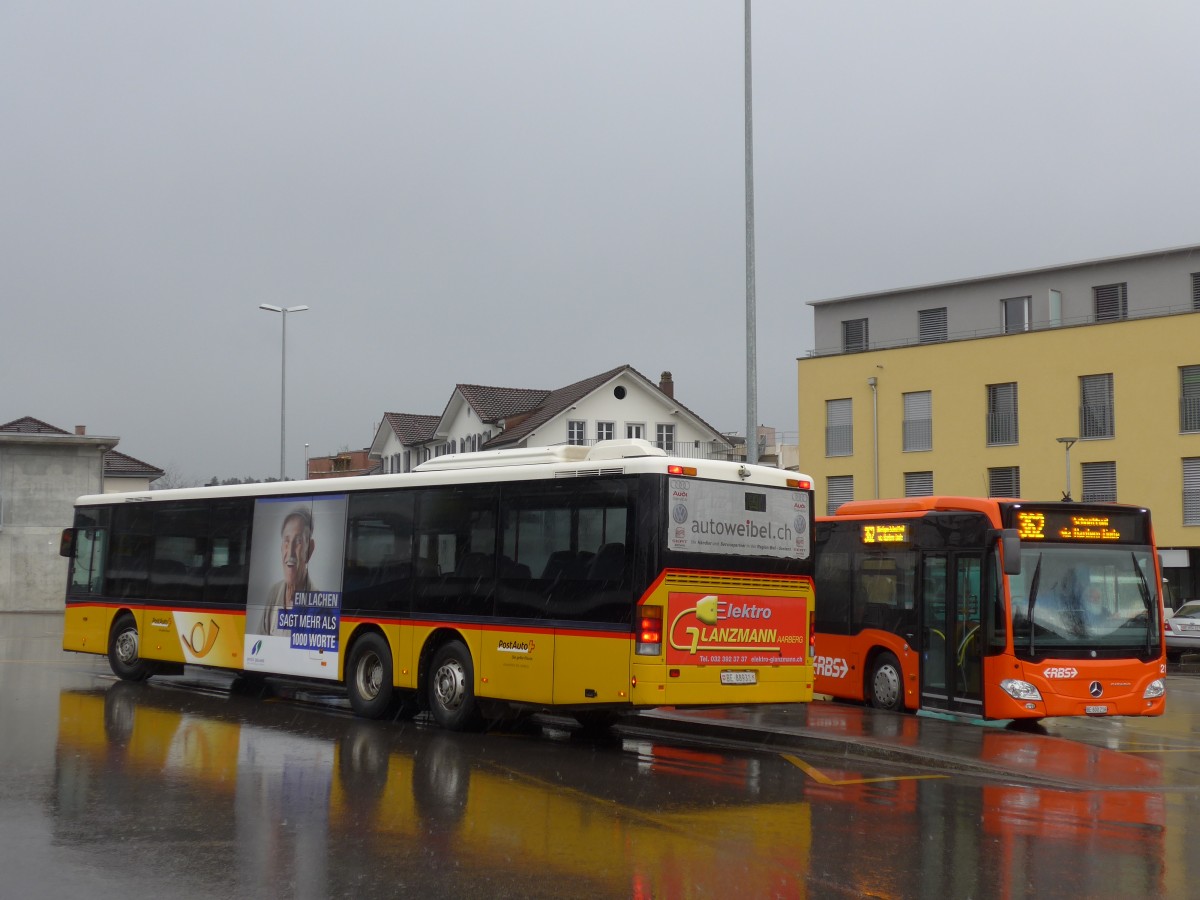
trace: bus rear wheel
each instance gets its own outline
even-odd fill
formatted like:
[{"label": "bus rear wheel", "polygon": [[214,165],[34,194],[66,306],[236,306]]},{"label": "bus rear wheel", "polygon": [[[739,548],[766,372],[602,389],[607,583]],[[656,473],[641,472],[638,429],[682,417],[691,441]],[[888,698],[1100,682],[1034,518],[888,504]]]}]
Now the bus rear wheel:
[{"label": "bus rear wheel", "polygon": [[893,711],[903,710],[902,672],[898,661],[893,653],[885,651],[877,656],[872,667],[868,686],[868,698],[870,705],[876,708]]},{"label": "bus rear wheel", "polygon": [[146,680],[154,673],[151,664],[141,658],[139,650],[139,635],[136,621],[132,614],[125,612],[118,616],[114,622],[109,634],[108,657],[111,669],[116,676],[126,681],[137,682]]},{"label": "bus rear wheel", "polygon": [[428,705],[432,716],[437,724],[449,730],[459,731],[474,730],[480,726],[482,719],[473,687],[474,683],[473,663],[468,649],[462,642],[455,640],[444,644],[434,654],[427,679]]},{"label": "bus rear wheel", "polygon": [[395,698],[391,653],[386,639],[376,633],[367,633],[354,642],[347,665],[346,676],[346,686],[351,706],[356,715],[365,718],[376,719],[381,718],[391,710]]}]

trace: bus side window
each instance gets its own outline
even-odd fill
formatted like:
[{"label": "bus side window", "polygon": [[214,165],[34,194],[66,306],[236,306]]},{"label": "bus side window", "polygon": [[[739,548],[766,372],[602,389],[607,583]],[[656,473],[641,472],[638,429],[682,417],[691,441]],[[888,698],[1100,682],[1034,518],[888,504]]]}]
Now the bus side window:
[{"label": "bus side window", "polygon": [[343,608],[370,611],[407,610],[410,604],[414,568],[412,559],[414,491],[409,490],[352,494],[349,502],[343,585]]},{"label": "bus side window", "polygon": [[120,598],[145,599],[148,595],[149,571],[153,556],[153,512],[148,503],[142,504],[134,503],[115,508],[113,514],[113,536],[110,542],[110,550],[104,593]]},{"label": "bus side window", "polygon": [[497,484],[449,486],[422,490],[416,500],[414,527],[418,557],[427,561],[417,569],[436,570],[436,574],[418,575],[413,598],[414,610],[420,612],[492,615],[498,568],[496,525],[499,499]]},{"label": "bus side window", "polygon": [[213,508],[209,545],[209,561],[204,584],[205,603],[235,606],[244,609],[247,600],[250,527],[253,515],[253,500],[224,501]]}]

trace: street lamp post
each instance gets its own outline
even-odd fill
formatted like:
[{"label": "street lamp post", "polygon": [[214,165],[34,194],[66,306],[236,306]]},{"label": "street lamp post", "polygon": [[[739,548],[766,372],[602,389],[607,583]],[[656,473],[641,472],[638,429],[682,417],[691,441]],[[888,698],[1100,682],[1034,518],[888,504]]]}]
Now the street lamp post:
[{"label": "street lamp post", "polygon": [[1070,448],[1079,439],[1076,437],[1057,437],[1057,442],[1065,445],[1066,475],[1066,490],[1063,496],[1063,501],[1071,501],[1071,480],[1070,457]]},{"label": "street lamp post", "polygon": [[288,313],[304,311],[310,308],[306,305],[301,305],[289,307],[283,307],[267,304],[260,304],[258,308],[281,314],[282,328],[281,375],[281,416],[280,457],[280,472],[279,477],[281,481],[285,479],[286,416],[286,321]]}]

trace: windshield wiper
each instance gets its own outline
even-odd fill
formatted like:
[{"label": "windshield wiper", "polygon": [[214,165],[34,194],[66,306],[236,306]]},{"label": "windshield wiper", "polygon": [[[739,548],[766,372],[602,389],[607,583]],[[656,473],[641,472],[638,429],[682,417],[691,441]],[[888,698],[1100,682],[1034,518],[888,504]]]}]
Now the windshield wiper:
[{"label": "windshield wiper", "polygon": [[1130,551],[1134,569],[1138,577],[1138,583],[1139,589],[1147,615],[1146,640],[1146,650],[1148,655],[1153,651],[1152,631],[1156,617],[1152,608],[1152,602],[1148,584],[1143,571],[1138,562],[1136,553]]},{"label": "windshield wiper", "polygon": [[1033,574],[1031,578],[1027,609],[1027,614],[1030,632],[1029,639],[1029,655],[1034,655],[1035,647],[1034,609],[1040,576],[1040,568],[1042,560],[1042,554],[1039,554]]}]

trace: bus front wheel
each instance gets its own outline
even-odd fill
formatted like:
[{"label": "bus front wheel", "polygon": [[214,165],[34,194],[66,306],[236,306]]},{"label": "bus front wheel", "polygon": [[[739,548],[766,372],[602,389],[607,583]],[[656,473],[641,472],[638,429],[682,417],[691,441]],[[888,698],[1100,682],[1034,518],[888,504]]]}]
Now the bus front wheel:
[{"label": "bus front wheel", "polygon": [[125,612],[118,616],[110,630],[108,652],[110,667],[114,674],[123,680],[134,682],[143,681],[150,677],[153,671],[151,665],[140,657],[139,646],[139,635],[136,621],[132,614]]},{"label": "bus front wheel", "polygon": [[868,688],[868,697],[871,707],[898,712],[903,709],[902,672],[898,661],[894,654],[884,651],[877,656],[872,667]]},{"label": "bus front wheel", "polygon": [[433,657],[428,676],[428,703],[431,714],[437,724],[449,730],[461,731],[475,729],[482,721],[474,691],[474,679],[473,664],[467,647],[459,641],[450,641],[438,649]]},{"label": "bus front wheel", "polygon": [[346,686],[351,706],[356,715],[365,718],[376,719],[381,718],[390,711],[395,693],[393,684],[392,658],[386,638],[376,633],[367,633],[355,641],[348,662],[346,674]]}]

